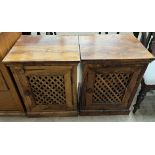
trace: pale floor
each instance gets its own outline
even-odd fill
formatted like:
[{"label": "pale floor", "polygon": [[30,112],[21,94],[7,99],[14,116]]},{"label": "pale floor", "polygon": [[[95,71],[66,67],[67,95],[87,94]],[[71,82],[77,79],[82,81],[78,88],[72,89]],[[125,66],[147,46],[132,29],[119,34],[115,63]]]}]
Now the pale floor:
[{"label": "pale floor", "polygon": [[[137,111],[138,112],[134,115],[131,111],[129,115],[121,115],[95,116],[87,116],[69,117],[49,117],[35,118],[19,117],[15,117],[11,116],[7,117],[1,116],[0,119],[1,122],[155,122],[155,94],[154,92],[150,92],[144,100],[141,105],[141,109]],[[136,97],[134,98],[133,104],[135,103]],[[132,105],[131,108],[132,110]]]}]

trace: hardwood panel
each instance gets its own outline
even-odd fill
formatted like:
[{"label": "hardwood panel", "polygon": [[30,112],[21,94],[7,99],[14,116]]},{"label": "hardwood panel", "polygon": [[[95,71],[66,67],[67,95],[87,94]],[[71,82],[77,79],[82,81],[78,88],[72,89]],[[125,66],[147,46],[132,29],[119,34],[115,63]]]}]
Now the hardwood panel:
[{"label": "hardwood panel", "polygon": [[142,44],[132,35],[125,35],[118,34],[120,35],[107,35],[103,36],[101,35],[83,36],[79,36],[80,47],[81,53],[81,58],[84,62],[85,59],[86,61],[91,60],[95,61],[98,60],[127,60],[125,59],[132,60],[137,60],[150,59],[154,59],[154,58]]},{"label": "hardwood panel", "polygon": [[[10,75],[10,72],[9,74],[7,67],[2,64],[0,64],[0,68],[2,76],[4,81],[3,82],[5,83],[5,87],[4,86],[2,91],[0,91],[0,113],[2,112],[5,116],[5,110],[9,115],[9,111],[12,115],[15,111],[15,116],[18,112],[21,116],[22,113],[24,113],[24,109],[21,101],[19,97],[19,95]],[[5,88],[5,90],[3,89]]]},{"label": "hardwood panel", "polygon": [[24,115],[24,109],[21,101],[17,90],[14,83],[11,75],[7,67],[1,62],[2,60],[12,47],[16,41],[17,41],[21,34],[20,32],[3,32],[1,33],[0,34],[0,115]]},{"label": "hardwood panel", "polygon": [[8,86],[7,86],[2,74],[0,70],[0,91],[7,91],[8,90]]},{"label": "hardwood panel", "polygon": [[20,37],[21,33],[19,32],[2,32],[0,35],[0,60],[1,60],[5,57],[8,52],[12,47],[19,37]]},{"label": "hardwood panel", "polygon": [[3,61],[4,62],[44,62],[49,61],[49,62],[53,61],[57,62],[62,61],[60,62],[71,61],[80,61],[79,49],[78,40],[78,36],[21,36],[17,43],[15,45],[8,54]]},{"label": "hardwood panel", "polygon": [[77,88],[75,84],[77,82],[74,73],[74,66],[46,66],[39,68],[40,64],[39,64],[35,66],[11,66],[11,70],[17,83],[19,89],[24,101],[27,110],[27,114],[30,115],[34,115],[40,113],[39,115],[41,115],[41,113],[46,114],[53,115],[53,113],[57,113],[68,111],[68,115],[69,115],[69,111],[73,111],[77,112]]}]

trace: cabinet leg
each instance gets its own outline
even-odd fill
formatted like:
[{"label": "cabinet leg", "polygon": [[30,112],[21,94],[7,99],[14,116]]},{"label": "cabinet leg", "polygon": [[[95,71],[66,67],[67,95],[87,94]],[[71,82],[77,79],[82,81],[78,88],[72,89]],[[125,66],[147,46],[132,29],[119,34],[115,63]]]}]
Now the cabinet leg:
[{"label": "cabinet leg", "polygon": [[142,87],[140,91],[138,97],[137,95],[137,100],[135,105],[133,105],[134,107],[133,113],[135,113],[139,108],[140,110],[140,105],[142,101],[143,101],[145,96],[146,96],[146,94],[149,90],[144,87]]}]

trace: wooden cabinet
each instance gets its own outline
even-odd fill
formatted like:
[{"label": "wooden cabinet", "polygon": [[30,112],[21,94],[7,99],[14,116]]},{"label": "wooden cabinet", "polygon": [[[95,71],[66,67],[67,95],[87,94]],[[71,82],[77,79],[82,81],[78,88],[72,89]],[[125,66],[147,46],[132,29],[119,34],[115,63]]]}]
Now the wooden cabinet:
[{"label": "wooden cabinet", "polygon": [[[25,36],[21,37],[17,43],[3,61],[9,65],[19,89],[25,105],[26,106],[27,114],[30,116],[48,115],[53,116],[66,116],[77,115],[77,65],[80,59],[78,41],[78,37],[56,36],[43,36],[45,37],[37,36]],[[21,49],[20,53],[19,54],[18,49]],[[20,55],[20,57],[17,56]]]},{"label": "wooden cabinet", "polygon": [[2,73],[1,72],[0,70],[0,91],[7,91],[8,89],[8,87],[5,81]]},{"label": "wooden cabinet", "polygon": [[153,56],[148,52],[134,36],[128,35],[110,35],[105,37],[99,36],[79,36],[80,44],[81,55],[82,71],[82,77],[83,77],[81,86],[80,111],[80,115],[90,115],[113,114],[128,114],[131,103],[135,94],[148,63],[153,60]]},{"label": "wooden cabinet", "polygon": [[4,32],[0,33],[0,115],[25,115],[24,108],[20,99],[18,91],[11,75],[8,69],[2,62],[2,60],[12,47],[16,41],[17,41],[21,34],[22,33],[14,32]]}]

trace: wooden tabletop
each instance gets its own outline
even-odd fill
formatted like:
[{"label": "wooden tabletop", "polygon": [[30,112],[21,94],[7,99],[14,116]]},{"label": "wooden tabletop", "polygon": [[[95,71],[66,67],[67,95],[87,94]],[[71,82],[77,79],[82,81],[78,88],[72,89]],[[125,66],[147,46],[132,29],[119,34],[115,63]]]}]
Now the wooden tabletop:
[{"label": "wooden tabletop", "polygon": [[47,62],[60,61],[80,61],[80,57],[78,40],[78,36],[21,36],[19,39],[7,55],[4,59],[3,62],[7,63],[16,62],[44,62],[49,61]]},{"label": "wooden tabletop", "polygon": [[113,60],[132,59],[136,60],[143,59],[152,59],[154,58],[152,54],[147,50],[144,47],[133,35],[115,34],[113,35],[104,35],[84,36],[79,36],[80,47],[81,55],[81,59],[84,60]]}]

